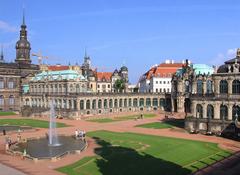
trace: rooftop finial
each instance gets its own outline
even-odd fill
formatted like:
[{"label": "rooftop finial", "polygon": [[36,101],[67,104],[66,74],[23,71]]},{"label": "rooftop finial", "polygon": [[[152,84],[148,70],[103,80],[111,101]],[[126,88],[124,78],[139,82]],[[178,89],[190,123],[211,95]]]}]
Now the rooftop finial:
[{"label": "rooftop finial", "polygon": [[23,14],[22,25],[26,26],[25,25],[25,8],[23,4]]},{"label": "rooftop finial", "polygon": [[85,46],[85,58],[87,58],[87,48]]}]

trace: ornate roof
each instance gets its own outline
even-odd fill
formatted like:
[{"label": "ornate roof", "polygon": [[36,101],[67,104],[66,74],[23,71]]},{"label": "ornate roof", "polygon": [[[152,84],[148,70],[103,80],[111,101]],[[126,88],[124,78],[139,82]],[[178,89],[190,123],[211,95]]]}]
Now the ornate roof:
[{"label": "ornate roof", "polygon": [[43,71],[42,73],[38,74],[33,78],[32,77],[32,81],[38,81],[47,79],[51,81],[52,79],[52,81],[57,80],[79,80],[84,81],[86,80],[85,77],[80,74],[76,71],[72,70],[64,70],[60,71]]},{"label": "ornate roof", "polygon": [[106,82],[111,81],[111,78],[113,73],[111,72],[97,72],[97,81],[108,81]]},{"label": "ornate roof", "polygon": [[[204,64],[190,64],[190,68],[192,68],[193,69],[195,74],[197,75],[201,75],[206,74],[206,75],[208,74],[210,75],[214,73],[214,68],[208,65]],[[184,69],[186,68],[181,68],[176,71],[176,75],[181,76],[182,76],[185,71]]]}]

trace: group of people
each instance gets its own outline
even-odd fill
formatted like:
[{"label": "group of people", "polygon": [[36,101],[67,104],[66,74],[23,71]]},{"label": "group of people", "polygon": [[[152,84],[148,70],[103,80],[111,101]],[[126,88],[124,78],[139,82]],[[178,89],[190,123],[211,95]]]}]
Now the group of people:
[{"label": "group of people", "polygon": [[135,118],[135,120],[142,119],[144,119],[144,116],[142,112],[140,115],[140,116]]},{"label": "group of people", "polygon": [[17,135],[17,141],[13,142],[12,141],[11,137],[6,134],[6,130],[3,130],[3,135],[5,135],[5,146],[7,147],[5,147],[7,151],[9,149],[11,145],[17,143],[21,141],[21,131],[19,128]]},{"label": "group of people", "polygon": [[80,139],[85,141],[86,133],[86,131],[84,130],[80,130],[76,129],[75,132],[75,137],[76,139]]}]

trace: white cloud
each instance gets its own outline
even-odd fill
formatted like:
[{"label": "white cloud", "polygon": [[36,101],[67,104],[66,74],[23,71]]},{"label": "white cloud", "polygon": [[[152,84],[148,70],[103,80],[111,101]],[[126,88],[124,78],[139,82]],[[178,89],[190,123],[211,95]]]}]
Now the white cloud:
[{"label": "white cloud", "polygon": [[235,57],[236,56],[237,48],[232,48],[228,49],[225,53],[220,53],[215,57],[217,58],[212,59],[210,62],[210,64],[215,65],[220,65],[224,63],[226,61]]},{"label": "white cloud", "polygon": [[0,30],[7,32],[16,32],[17,31],[16,27],[12,26],[6,22],[5,22],[1,20],[0,21]]}]

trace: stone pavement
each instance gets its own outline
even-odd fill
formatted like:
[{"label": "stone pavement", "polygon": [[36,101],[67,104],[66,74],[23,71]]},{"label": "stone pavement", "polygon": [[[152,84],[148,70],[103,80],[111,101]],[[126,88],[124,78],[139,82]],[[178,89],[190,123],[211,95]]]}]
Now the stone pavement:
[{"label": "stone pavement", "polygon": [[3,173],[1,174],[8,175],[26,175],[26,174],[21,172],[17,170],[7,166],[0,163],[0,174]]},{"label": "stone pavement", "polygon": [[[164,136],[178,138],[182,138],[186,139],[203,141],[217,143],[221,147],[233,151],[240,151],[240,143],[232,140],[225,139],[220,137],[190,134],[186,133],[183,129],[154,129],[134,127],[136,125],[153,122],[160,122],[164,118],[164,114],[158,114],[157,117],[152,118],[148,118],[141,120],[131,120],[115,122],[105,123],[99,123],[81,120],[77,120],[57,119],[58,122],[63,122],[70,126],[69,127],[59,128],[57,129],[59,134],[72,135],[74,134],[75,129],[79,129],[88,131],[104,130],[118,132],[129,132],[146,134],[160,136]],[[0,163],[10,166],[22,171],[26,174],[35,175],[40,175],[44,174],[49,175],[62,175],[62,173],[55,171],[56,168],[73,163],[82,158],[86,156],[90,156],[94,155],[94,150],[97,146],[94,140],[88,139],[88,148],[80,154],[68,155],[60,160],[54,162],[46,160],[44,161],[35,162],[28,160],[23,160],[18,156],[14,157],[5,153],[4,148],[4,136],[0,136]],[[39,129],[35,132],[24,132],[22,135],[23,138],[38,137],[44,137],[46,132],[49,130],[45,129]],[[3,117],[1,116],[0,118],[20,118],[17,116],[7,116]],[[16,139],[16,132],[11,134],[12,139]],[[36,118],[42,120],[49,120],[46,118]]]}]

